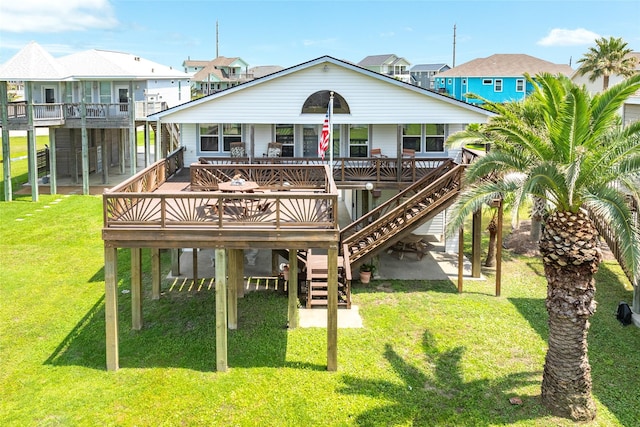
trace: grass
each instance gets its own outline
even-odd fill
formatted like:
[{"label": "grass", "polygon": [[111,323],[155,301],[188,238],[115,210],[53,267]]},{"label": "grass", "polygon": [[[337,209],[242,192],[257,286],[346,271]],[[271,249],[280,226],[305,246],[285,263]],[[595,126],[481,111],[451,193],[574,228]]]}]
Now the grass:
[{"label": "grass", "polygon": [[[11,165],[11,177],[12,189],[14,193],[19,190],[22,185],[28,182],[28,163],[27,156],[28,152],[26,136],[12,136],[10,139],[10,151]],[[44,149],[49,140],[48,136],[39,134],[36,138],[36,150]],[[0,201],[4,201],[4,189],[5,185],[4,178],[4,169],[0,174]],[[4,167],[3,162],[8,161],[2,157],[2,152],[0,149],[0,167]]]},{"label": "grass", "polygon": [[[28,161],[26,157],[28,152],[27,149],[27,136],[12,136],[10,139],[10,158],[14,160],[11,161],[11,180],[13,193],[19,190],[22,185],[28,182]],[[49,135],[38,135],[36,138],[36,150],[44,149],[49,142]],[[144,131],[138,129],[137,134],[137,147],[144,147],[145,142]],[[4,192],[4,174],[2,170],[0,174],[0,201],[5,201]],[[0,150],[0,166],[6,160],[2,158],[2,150]],[[152,129],[150,135],[152,143],[155,137]]]},{"label": "grass", "polygon": [[[131,331],[130,293],[119,293],[120,345],[120,371],[105,372],[103,249],[100,237],[102,198],[94,196],[43,196],[35,204],[22,197],[11,203],[0,203],[0,329],[0,426],[184,425],[401,425],[448,426],[573,426],[568,420],[553,417],[541,406],[539,397],[547,334],[544,300],[546,289],[540,260],[510,255],[503,267],[502,297],[493,297],[493,275],[486,281],[467,281],[462,295],[450,281],[378,281],[354,287],[353,303],[359,306],[365,329],[339,329],[338,372],[326,372],[326,330],[317,328],[286,330],[287,298],[277,293],[250,293],[239,301],[239,330],[229,332],[229,372],[215,373],[215,294],[211,291],[170,291],[165,284],[165,295],[158,301],[150,301],[150,253],[143,251],[145,298],[143,311],[145,324],[141,331]],[[630,300],[632,291],[616,263],[606,262],[597,275],[599,308],[593,319],[589,338],[591,366],[599,418],[588,426],[637,426],[640,353],[640,330],[619,325],[613,314],[619,300]],[[118,251],[119,287],[122,292],[129,288],[129,251]],[[509,397],[521,397],[523,405],[510,405]],[[163,254],[163,267],[169,265],[167,254]]]}]

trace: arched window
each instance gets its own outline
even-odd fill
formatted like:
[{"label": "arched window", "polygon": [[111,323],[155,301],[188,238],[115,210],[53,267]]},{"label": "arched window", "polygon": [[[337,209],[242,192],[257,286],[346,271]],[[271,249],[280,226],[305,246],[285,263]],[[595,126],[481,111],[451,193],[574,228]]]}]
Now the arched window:
[{"label": "arched window", "polygon": [[[314,93],[307,98],[302,108],[302,114],[322,114],[327,112],[330,98],[330,91],[326,90],[322,90]],[[334,92],[333,113],[336,114],[350,114],[349,106],[342,96]]]}]

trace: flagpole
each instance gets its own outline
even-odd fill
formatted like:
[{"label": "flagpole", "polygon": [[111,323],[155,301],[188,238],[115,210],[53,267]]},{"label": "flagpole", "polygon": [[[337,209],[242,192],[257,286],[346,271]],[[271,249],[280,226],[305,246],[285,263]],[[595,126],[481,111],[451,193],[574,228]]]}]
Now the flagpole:
[{"label": "flagpole", "polygon": [[330,92],[329,109],[328,107],[329,113],[329,142],[330,158],[329,162],[330,166],[330,175],[333,180],[333,121],[333,108],[334,92],[332,91]]}]

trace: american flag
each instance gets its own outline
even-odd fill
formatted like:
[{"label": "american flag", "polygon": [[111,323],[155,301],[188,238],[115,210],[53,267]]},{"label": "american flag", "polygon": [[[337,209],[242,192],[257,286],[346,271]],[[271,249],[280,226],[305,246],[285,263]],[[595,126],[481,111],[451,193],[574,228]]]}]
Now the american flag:
[{"label": "american flag", "polygon": [[327,113],[325,117],[320,139],[319,146],[319,154],[324,161],[324,156],[326,151],[329,147],[329,140],[330,136],[329,127],[329,113]]}]

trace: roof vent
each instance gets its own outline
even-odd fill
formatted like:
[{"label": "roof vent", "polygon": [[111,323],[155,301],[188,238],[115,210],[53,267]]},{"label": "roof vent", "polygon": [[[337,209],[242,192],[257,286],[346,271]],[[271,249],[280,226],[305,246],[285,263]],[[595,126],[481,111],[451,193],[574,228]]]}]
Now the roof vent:
[{"label": "roof vent", "polygon": [[139,62],[140,61],[140,57],[136,57],[138,56],[134,57],[134,60]]}]

